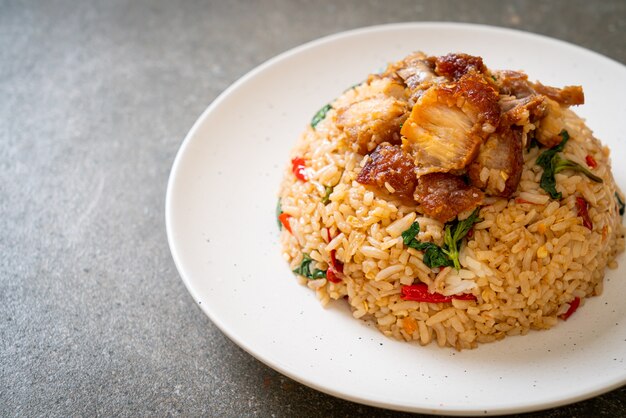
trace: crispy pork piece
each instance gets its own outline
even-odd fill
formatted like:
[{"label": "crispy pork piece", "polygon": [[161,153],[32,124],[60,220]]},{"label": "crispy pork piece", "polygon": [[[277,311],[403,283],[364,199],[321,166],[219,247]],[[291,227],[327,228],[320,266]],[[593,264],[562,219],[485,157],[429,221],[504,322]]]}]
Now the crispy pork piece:
[{"label": "crispy pork piece", "polygon": [[414,199],[420,204],[425,215],[444,223],[454,219],[460,213],[473,208],[481,204],[484,196],[483,192],[473,186],[466,183],[462,177],[447,173],[432,173],[420,177],[414,195]]},{"label": "crispy pork piece", "polygon": [[486,195],[508,197],[516,190],[520,180],[523,168],[523,148],[521,131],[517,130],[506,129],[505,131],[492,134],[481,147],[477,157],[468,167],[468,173],[471,184],[485,191]]},{"label": "crispy pork piece", "polygon": [[347,141],[351,149],[362,154],[370,152],[381,142],[400,143],[400,127],[407,117],[408,107],[406,102],[390,96],[381,95],[362,100],[337,110],[337,127],[345,133]]},{"label": "crispy pork piece", "polygon": [[523,72],[507,70],[493,72],[496,79],[496,83],[501,94],[514,96],[517,98],[523,98],[532,95],[543,95],[565,106],[580,105],[584,104],[584,93],[581,86],[566,86],[562,88],[553,87],[544,85],[539,82],[532,82],[528,81],[528,76]]},{"label": "crispy pork piece", "polygon": [[533,89],[539,94],[544,95],[560,104],[568,106],[575,105],[580,105],[584,104],[584,93],[581,86],[567,86],[560,88],[546,86],[537,81],[536,83],[532,83]]},{"label": "crispy pork piece", "polygon": [[546,147],[550,148],[559,144],[562,140],[560,133],[565,127],[563,113],[565,109],[555,101],[545,97],[546,105],[546,115],[539,121],[535,136],[536,140]]},{"label": "crispy pork piece", "polygon": [[528,76],[523,72],[508,70],[501,70],[497,71],[493,71],[493,76],[494,74],[496,84],[500,93],[504,95],[513,96],[517,98],[524,98],[535,94],[535,92],[528,80]]},{"label": "crispy pork piece", "polygon": [[404,82],[410,90],[414,90],[418,88],[423,84],[432,82],[435,78],[434,67],[432,61],[422,53],[415,53],[406,58],[395,70],[395,72]]},{"label": "crispy pork piece", "polygon": [[435,83],[447,81],[444,77],[439,77],[434,73],[435,63],[435,59],[420,52],[416,52],[411,54],[402,60],[388,66],[387,70],[379,77],[388,78],[401,83],[406,87],[408,98],[408,103],[412,106],[423,93],[426,90]]},{"label": "crispy pork piece", "polygon": [[464,76],[457,82],[436,85],[427,90],[413,107],[411,114],[403,125],[401,132],[403,139],[403,150],[413,156],[418,177],[425,174],[436,172],[448,172],[461,170],[474,159],[482,142],[490,133],[494,132],[499,123],[500,111],[497,92],[483,76],[472,72]]},{"label": "crispy pork piece", "polygon": [[399,146],[387,143],[383,143],[378,146],[373,153],[369,155],[369,158],[365,165],[357,176],[357,181],[362,184],[375,186],[392,193],[407,197],[412,197],[417,181],[414,169],[414,165],[410,156],[403,152]]},{"label": "crispy pork piece", "polygon": [[397,81],[392,79],[380,77],[373,77],[368,80],[369,89],[371,93],[368,97],[389,96],[404,102],[408,101],[407,100],[404,83],[401,81]]},{"label": "crispy pork piece", "polygon": [[482,58],[462,53],[451,53],[444,56],[437,57],[435,63],[436,63],[435,72],[439,75],[447,77],[453,80],[458,80],[463,76],[471,71],[479,73],[487,73],[487,68],[483,63]]},{"label": "crispy pork piece", "polygon": [[540,95],[531,95],[521,98],[517,98],[514,96],[504,95],[500,95],[499,104],[502,113],[501,117],[500,126],[507,126],[516,125],[521,126],[529,123],[533,123],[545,116],[547,112],[547,107],[545,97]]}]

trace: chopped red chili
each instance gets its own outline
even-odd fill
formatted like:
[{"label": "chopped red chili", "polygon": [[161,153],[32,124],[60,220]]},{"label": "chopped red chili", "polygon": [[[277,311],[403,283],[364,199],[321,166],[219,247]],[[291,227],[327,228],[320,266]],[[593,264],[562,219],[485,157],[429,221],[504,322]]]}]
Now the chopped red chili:
[{"label": "chopped red chili", "polygon": [[449,296],[445,296],[439,293],[429,293],[427,284],[421,283],[414,285],[408,285],[402,286],[401,291],[402,299],[405,300],[434,303],[445,303],[450,302],[454,299],[476,301],[477,299],[473,294],[461,294]]},{"label": "chopped red chili", "polygon": [[292,165],[292,170],[295,176],[300,180],[306,182],[308,179],[305,172],[306,167],[305,163],[305,159],[298,157],[291,159]]},{"label": "chopped red chili", "polygon": [[581,197],[576,197],[576,204],[578,211],[578,216],[582,217],[584,226],[591,230],[593,229],[593,225],[592,221],[588,212],[588,203],[585,199]]},{"label": "chopped red chili", "polygon": [[598,165],[596,161],[592,155],[587,155],[585,158],[585,160],[588,166],[593,169],[594,167],[595,169]]},{"label": "chopped red chili", "polygon": [[291,228],[289,221],[289,217],[290,219],[292,216],[286,213],[281,213],[278,217],[279,220],[283,226],[286,230],[293,234]]},{"label": "chopped red chili", "polygon": [[333,283],[338,283],[342,281],[342,279],[340,278],[332,265],[331,264],[327,270],[326,275],[327,280]]},{"label": "chopped red chili", "polygon": [[[341,281],[340,275],[343,274],[343,263],[336,258],[336,250],[330,250],[330,256],[331,260],[327,274],[327,279],[332,282],[337,283]],[[329,228],[326,228],[328,243],[332,240]]]},{"label": "chopped red chili", "polygon": [[579,297],[575,297],[570,303],[570,305],[567,311],[563,314],[559,316],[562,320],[567,320],[578,308],[580,304],[580,299]]},{"label": "chopped red chili", "polygon": [[331,264],[337,272],[342,273],[343,273],[343,263],[336,258],[336,250],[331,250],[330,253],[331,260]]}]

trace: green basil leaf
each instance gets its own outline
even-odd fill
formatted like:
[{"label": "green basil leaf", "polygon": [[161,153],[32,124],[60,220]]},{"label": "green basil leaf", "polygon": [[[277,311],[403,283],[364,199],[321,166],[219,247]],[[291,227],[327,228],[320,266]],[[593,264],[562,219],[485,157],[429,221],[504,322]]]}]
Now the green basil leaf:
[{"label": "green basil leaf", "polygon": [[424,251],[423,263],[431,268],[451,266],[452,264],[451,260],[447,256],[443,250],[437,245],[434,244]]},{"label": "green basil leaf", "polygon": [[402,236],[404,244],[408,246],[415,237],[416,237],[420,230],[420,227],[418,222],[414,222],[406,231],[402,232],[401,236]]},{"label": "green basil leaf", "polygon": [[545,167],[540,180],[540,187],[548,193],[550,194],[551,198],[556,200],[561,199],[563,193],[556,191],[556,182],[554,170],[554,164],[553,162],[555,157],[558,158],[555,153],[552,158],[549,165]]},{"label": "green basil leaf", "polygon": [[276,209],[276,217],[279,230],[282,230],[282,224],[279,218],[279,216],[283,213],[281,205],[281,202],[280,197],[277,202]]},{"label": "green basil leaf", "polygon": [[319,110],[318,111],[314,116],[311,121],[311,127],[315,129],[319,122],[320,122],[325,118],[328,111],[332,109],[332,107],[329,103]]},{"label": "green basil leaf", "polygon": [[326,186],[325,189],[325,193],[322,199],[322,203],[325,205],[326,205],[331,202],[329,197],[331,193],[332,193],[334,188],[330,186]]},{"label": "green basil leaf", "polygon": [[553,157],[553,169],[554,175],[564,170],[570,170],[583,173],[591,180],[598,183],[602,183],[603,179],[599,177],[594,174],[589,170],[577,163],[568,159],[563,159],[558,154]]},{"label": "green basil leaf", "polygon": [[311,270],[311,264],[313,260],[307,253],[303,253],[303,259],[301,263],[297,268],[293,270],[293,272],[304,277],[308,279],[313,279],[326,278],[326,271],[317,269]]}]

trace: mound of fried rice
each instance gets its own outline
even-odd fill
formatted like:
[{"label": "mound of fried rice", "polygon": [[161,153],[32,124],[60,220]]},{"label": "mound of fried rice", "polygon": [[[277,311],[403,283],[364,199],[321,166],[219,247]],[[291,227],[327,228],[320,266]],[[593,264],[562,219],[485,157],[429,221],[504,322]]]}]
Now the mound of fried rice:
[{"label": "mound of fried rice", "polygon": [[[358,182],[357,177],[382,139],[373,135],[355,147],[344,125],[338,124],[338,112],[366,99],[399,94],[389,85],[398,83],[397,78],[372,75],[365,82],[344,92],[330,104],[323,119],[303,132],[290,156],[303,162],[301,179],[297,175],[292,163],[288,164],[279,193],[280,210],[284,214],[281,238],[283,256],[295,272],[306,258],[311,258],[310,271],[326,271],[339,259],[343,270],[331,281],[328,276],[308,277],[296,274],[299,282],[313,290],[324,306],[331,302],[349,304],[354,317],[372,322],[385,335],[401,340],[465,349],[513,335],[524,335],[530,331],[550,328],[571,314],[574,301],[582,312],[585,298],[602,294],[605,268],[617,268],[616,255],[624,250],[624,231],[616,198],[622,196],[613,179],[608,151],[579,117],[565,105],[559,107],[559,120],[571,137],[561,155],[582,165],[592,155],[594,162],[593,173],[604,181],[593,182],[580,172],[559,172],[555,177],[561,199],[554,199],[539,186],[543,169],[535,161],[548,147],[529,146],[533,131],[540,124],[527,121],[519,129],[524,134],[523,166],[519,184],[508,197],[486,194],[479,207],[480,220],[462,243],[459,256],[460,270],[451,266],[430,268],[423,261],[423,252],[405,245],[402,234],[416,222],[420,225],[418,240],[443,245],[444,222],[427,216],[418,201],[395,195],[389,183],[386,190]],[[401,288],[421,283],[427,285],[429,291],[442,295],[471,294],[473,299],[455,299],[442,303],[422,302],[404,299]],[[577,206],[580,196],[587,202],[592,228],[586,226]],[[458,219],[467,218],[473,210],[458,212]],[[419,97],[408,103],[404,120]],[[396,62],[388,67],[388,73],[399,66]]]}]

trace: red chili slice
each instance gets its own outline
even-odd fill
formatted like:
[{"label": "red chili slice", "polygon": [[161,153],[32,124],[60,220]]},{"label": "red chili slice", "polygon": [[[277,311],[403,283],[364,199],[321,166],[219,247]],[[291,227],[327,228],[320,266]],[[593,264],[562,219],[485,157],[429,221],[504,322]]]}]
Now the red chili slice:
[{"label": "red chili slice", "polygon": [[588,203],[585,199],[581,197],[576,197],[576,204],[578,211],[578,216],[582,217],[584,226],[591,230],[593,229],[593,224],[591,220],[590,216],[588,212]]},{"label": "red chili slice", "polygon": [[559,316],[562,320],[567,320],[578,308],[580,304],[580,299],[579,297],[575,297],[570,304],[570,305],[567,311],[563,314]]},{"label": "red chili slice", "polygon": [[449,296],[445,296],[439,293],[429,293],[427,284],[421,283],[414,285],[408,285],[402,286],[401,291],[402,299],[405,300],[434,303],[446,303],[450,302],[454,299],[461,300],[467,300],[476,301],[477,299],[473,294],[461,294]]},{"label": "red chili slice", "polygon": [[330,251],[331,263],[332,267],[339,273],[343,273],[343,263],[340,261],[336,259],[336,250],[332,250]]},{"label": "red chili slice", "polygon": [[300,180],[305,182],[309,179],[306,176],[305,171],[306,167],[305,163],[305,159],[298,157],[291,159],[292,165],[292,170],[295,176]]},{"label": "red chili slice", "polygon": [[333,266],[332,265],[327,269],[326,276],[327,280],[334,283],[340,283],[342,280],[338,275]]},{"label": "red chili slice", "polygon": [[289,217],[290,219],[292,216],[286,213],[281,213],[278,217],[279,220],[283,226],[286,230],[293,234],[291,228],[289,221]]},{"label": "red chili slice", "polygon": [[588,166],[593,169],[594,167],[595,169],[598,165],[596,161],[592,155],[587,155],[585,158],[585,160]]},{"label": "red chili slice", "polygon": [[[340,275],[343,274],[343,263],[336,259],[336,250],[330,250],[330,256],[331,260],[329,268],[327,271],[327,279],[332,282],[337,283],[341,281]],[[330,233],[330,229],[326,228],[328,243],[332,240]]]}]

